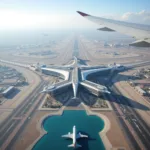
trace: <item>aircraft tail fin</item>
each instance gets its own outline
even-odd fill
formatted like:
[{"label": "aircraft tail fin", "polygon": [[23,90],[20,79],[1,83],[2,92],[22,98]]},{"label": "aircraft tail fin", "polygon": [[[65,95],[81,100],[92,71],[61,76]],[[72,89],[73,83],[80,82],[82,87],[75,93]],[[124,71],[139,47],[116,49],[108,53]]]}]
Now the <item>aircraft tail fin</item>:
[{"label": "aircraft tail fin", "polygon": [[69,147],[74,147],[75,148],[82,147],[82,146],[76,143],[77,144],[73,144],[67,146]]}]

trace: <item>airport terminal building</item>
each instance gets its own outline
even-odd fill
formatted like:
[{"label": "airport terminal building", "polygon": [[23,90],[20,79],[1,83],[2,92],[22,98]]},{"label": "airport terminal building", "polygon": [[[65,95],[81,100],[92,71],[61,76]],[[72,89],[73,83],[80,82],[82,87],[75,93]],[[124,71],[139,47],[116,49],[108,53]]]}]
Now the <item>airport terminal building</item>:
[{"label": "airport terminal building", "polygon": [[[46,87],[42,90],[52,95],[55,95],[63,93],[68,90],[70,90],[70,89],[74,91],[76,87],[74,87],[74,84],[77,84],[77,89],[75,90],[84,90],[97,96],[101,96],[103,92],[104,93],[109,93],[106,87],[102,85],[98,84],[88,80],[90,78],[95,78],[95,76],[101,76],[105,77],[109,75],[112,71],[112,69],[108,67],[91,69],[89,70],[83,69],[85,70],[81,70],[81,68],[76,67],[75,69],[69,70],[65,70],[50,68],[43,68],[41,69],[43,74],[59,77],[60,77],[65,80],[62,81]],[[74,81],[76,82],[78,83],[74,83]]]}]

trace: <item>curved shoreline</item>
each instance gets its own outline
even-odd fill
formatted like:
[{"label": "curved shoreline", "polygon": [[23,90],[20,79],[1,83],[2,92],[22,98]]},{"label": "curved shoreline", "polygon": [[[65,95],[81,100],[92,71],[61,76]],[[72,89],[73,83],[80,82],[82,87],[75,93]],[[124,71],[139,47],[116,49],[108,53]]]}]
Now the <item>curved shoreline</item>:
[{"label": "curved shoreline", "polygon": [[104,122],[104,129],[103,127],[102,131],[99,132],[99,134],[101,138],[103,143],[106,150],[108,150],[112,149],[112,145],[106,135],[106,133],[110,130],[111,126],[111,124],[107,116],[104,115],[96,112],[91,111],[83,102],[82,104],[86,111],[87,115],[95,115],[102,119]]},{"label": "curved shoreline", "polygon": [[36,126],[36,129],[40,132],[40,136],[25,150],[29,150],[33,149],[33,148],[38,141],[45,135],[48,133],[44,130],[43,125],[43,121],[47,119],[48,117],[55,116],[61,116],[63,114],[63,110],[61,110],[57,112],[44,115],[38,122]]},{"label": "curved shoreline", "polygon": [[[88,115],[95,115],[101,118],[104,122],[104,128],[99,133],[100,138],[101,138],[105,148],[106,149],[108,150],[112,148],[112,146],[106,135],[107,131],[108,132],[110,128],[110,122],[108,118],[104,115],[99,113],[93,112],[89,109],[88,108],[85,104],[82,103],[82,104],[84,107],[87,114]],[[52,116],[62,116],[63,114],[63,110],[61,110],[57,112],[44,115],[38,122],[36,126],[37,130],[40,132],[40,136],[25,150],[29,150],[33,149],[33,148],[38,141],[45,135],[48,133],[44,130],[43,125],[44,121],[48,118]]]}]

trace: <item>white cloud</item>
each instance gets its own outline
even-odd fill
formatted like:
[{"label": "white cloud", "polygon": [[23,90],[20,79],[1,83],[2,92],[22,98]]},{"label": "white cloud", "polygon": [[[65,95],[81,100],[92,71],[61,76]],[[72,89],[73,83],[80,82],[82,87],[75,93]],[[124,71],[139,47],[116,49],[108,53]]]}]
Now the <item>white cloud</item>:
[{"label": "white cloud", "polygon": [[[14,10],[6,9],[0,9],[0,30],[16,29],[39,28],[84,28],[97,28],[100,26],[98,25],[93,23],[84,18],[78,14],[76,12],[74,15],[66,14],[54,14],[48,13],[32,12],[27,12]],[[117,15],[107,14],[102,17],[104,17],[112,19],[127,21],[132,22],[147,24],[150,24],[150,12],[144,10],[137,13],[129,12],[125,13],[122,15]]]},{"label": "white cloud", "polygon": [[142,11],[135,13],[131,12],[127,12],[122,15],[120,19],[126,21],[138,23],[146,24],[150,24],[150,12],[143,10]]},{"label": "white cloud", "polygon": [[0,9],[0,19],[1,21],[0,26],[0,30],[6,29],[18,29],[37,28],[84,28],[95,27],[94,25],[76,13],[76,15],[72,15],[54,14],[49,14],[51,13],[44,14],[39,12],[33,13],[32,11],[32,13],[14,10]]},{"label": "white cloud", "polygon": [[13,28],[11,29],[18,28],[35,28],[42,27],[50,25],[52,27],[56,27],[62,20],[61,21],[61,16],[55,15],[49,15],[34,13],[23,12],[11,10],[2,10],[4,9],[0,10],[0,21],[1,19],[0,27],[6,29],[8,29]]}]

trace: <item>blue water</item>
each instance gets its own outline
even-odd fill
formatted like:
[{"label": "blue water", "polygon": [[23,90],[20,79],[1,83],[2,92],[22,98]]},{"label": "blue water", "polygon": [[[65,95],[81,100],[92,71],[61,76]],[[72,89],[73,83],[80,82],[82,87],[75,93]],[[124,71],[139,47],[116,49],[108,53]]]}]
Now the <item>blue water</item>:
[{"label": "blue water", "polygon": [[103,150],[105,149],[101,139],[98,133],[104,128],[104,121],[98,117],[96,116],[88,116],[85,111],[65,110],[62,116],[56,116],[48,117],[43,123],[43,125],[44,129],[49,133],[45,135],[34,145],[33,150],[63,150],[74,149],[66,147],[71,144],[72,144],[72,140],[70,139],[62,138],[61,136],[70,132],[72,133],[72,129],[75,124],[76,126],[77,132],[81,131],[80,132],[89,136],[89,139],[80,139],[76,142],[81,145],[82,145],[82,148],[78,148],[78,150]]}]

